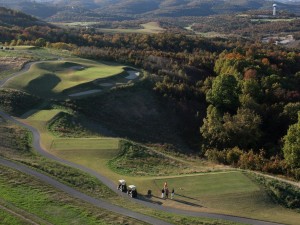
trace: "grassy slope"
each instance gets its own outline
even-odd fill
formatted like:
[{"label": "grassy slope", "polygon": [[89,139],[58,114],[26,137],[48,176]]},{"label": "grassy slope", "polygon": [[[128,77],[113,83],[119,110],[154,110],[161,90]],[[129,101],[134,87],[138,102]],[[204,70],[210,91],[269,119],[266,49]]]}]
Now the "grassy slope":
[{"label": "grassy slope", "polygon": [[69,59],[68,61],[48,62],[39,63],[32,66],[28,72],[21,76],[13,79],[8,82],[5,86],[10,88],[23,90],[32,94],[42,97],[46,98],[59,96],[64,90],[71,88],[84,83],[87,83],[99,78],[103,78],[115,75],[123,72],[123,66],[111,65],[104,64],[89,60],[77,59]]},{"label": "grassy slope", "polygon": [[3,167],[1,167],[2,172],[0,175],[0,193],[2,201],[3,201],[21,209],[53,224],[65,225],[72,224],[110,224],[111,221],[118,221],[122,223],[135,224],[141,224],[141,222],[136,221],[133,219],[124,217],[108,211],[91,206],[78,200],[73,199],[66,194],[49,187],[30,177],[23,175],[19,172],[14,171]]},{"label": "grassy slope", "polygon": [[181,127],[183,123],[170,106],[169,106],[154,93],[151,86],[147,81],[143,81],[135,85],[109,92],[93,98],[89,98],[89,101],[79,100],[75,102],[81,113],[83,113],[85,116],[94,120],[113,131],[116,135],[136,141],[147,143],[158,143],[162,144],[167,143],[182,147],[186,147],[180,135]]}]

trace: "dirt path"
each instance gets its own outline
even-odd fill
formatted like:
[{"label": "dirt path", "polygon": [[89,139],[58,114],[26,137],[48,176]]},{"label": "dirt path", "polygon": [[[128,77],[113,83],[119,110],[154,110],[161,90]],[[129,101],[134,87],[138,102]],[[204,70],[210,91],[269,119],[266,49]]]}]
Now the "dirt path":
[{"label": "dirt path", "polygon": [[[279,224],[270,222],[234,216],[220,214],[200,212],[195,212],[177,209],[155,204],[138,199],[132,199],[126,194],[118,191],[115,184],[111,180],[100,174],[88,168],[57,157],[51,154],[44,149],[42,147],[40,143],[40,135],[37,129],[21,122],[5,113],[0,110],[0,116],[6,120],[11,121],[31,131],[33,135],[33,148],[39,153],[46,158],[60,162],[88,173],[98,179],[112,190],[123,197],[150,208],[166,212],[189,216],[202,217],[225,220],[241,223],[259,225],[274,225]],[[124,215],[146,222],[157,225],[164,224],[171,224],[160,220],[141,214],[125,209],[91,197],[73,189],[45,175],[32,170],[25,166],[14,163],[0,158],[0,164],[16,169],[38,178],[43,181],[75,197],[83,200],[99,207]],[[19,76],[26,71],[24,68],[22,72],[14,73],[8,80],[15,76]],[[4,82],[0,82],[0,87],[6,83]],[[27,70],[31,68],[26,65]]]}]

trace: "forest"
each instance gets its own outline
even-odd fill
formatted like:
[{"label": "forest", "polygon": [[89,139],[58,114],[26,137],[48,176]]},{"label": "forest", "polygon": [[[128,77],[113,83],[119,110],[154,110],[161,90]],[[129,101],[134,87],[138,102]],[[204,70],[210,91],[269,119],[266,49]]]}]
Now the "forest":
[{"label": "forest", "polygon": [[[30,23],[23,20],[10,20],[10,24],[2,22],[0,27],[1,35],[0,40],[4,46],[29,45],[67,50],[78,56],[86,58],[113,61],[144,69],[148,87],[162,99],[172,106],[184,122],[180,131],[189,147],[193,152],[214,161],[238,167],[285,175],[300,179],[300,57],[300,51],[296,49],[289,49],[269,43],[264,44],[254,39],[242,38],[206,38],[194,35],[176,34],[169,32],[157,34],[109,34],[98,32],[94,29],[75,28],[69,29],[60,28],[46,23],[42,24],[29,17],[25,17]],[[69,104],[78,110],[83,103],[75,101]],[[299,27],[298,22],[290,26]]]}]

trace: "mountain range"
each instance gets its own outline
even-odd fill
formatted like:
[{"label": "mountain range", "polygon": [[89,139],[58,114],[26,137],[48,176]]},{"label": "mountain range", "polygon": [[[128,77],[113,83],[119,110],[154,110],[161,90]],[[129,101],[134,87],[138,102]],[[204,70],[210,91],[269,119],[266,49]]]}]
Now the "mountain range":
[{"label": "mountain range", "polygon": [[48,21],[63,20],[67,18],[72,18],[79,16],[83,20],[97,20],[97,18],[106,17],[127,18],[162,17],[197,16],[205,16],[218,14],[244,12],[250,10],[272,10],[273,3],[277,3],[277,9],[300,15],[300,1],[296,0],[292,1],[286,0],[271,1],[267,0],[0,0],[0,6],[16,9],[43,19]]}]

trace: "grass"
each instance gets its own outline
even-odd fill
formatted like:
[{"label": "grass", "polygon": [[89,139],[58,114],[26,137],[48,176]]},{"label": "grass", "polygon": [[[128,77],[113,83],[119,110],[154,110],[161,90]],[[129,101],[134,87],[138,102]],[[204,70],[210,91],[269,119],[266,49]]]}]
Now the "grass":
[{"label": "grass", "polygon": [[9,57],[26,58],[32,61],[43,60],[57,59],[59,57],[69,57],[70,53],[67,51],[63,51],[54,49],[44,48],[29,46],[12,46],[16,49],[14,50],[0,50],[0,58],[3,57]]},{"label": "grass", "polygon": [[[43,220],[51,223],[52,224],[66,225],[71,224],[85,224],[90,225],[111,224],[111,221],[121,221],[128,224],[144,224],[139,221],[129,218],[101,209],[92,206],[88,204],[75,199],[62,192],[43,184],[35,179],[1,166],[0,181],[0,194],[2,202],[4,202],[8,205],[12,205],[26,212],[35,216],[34,221],[38,223]],[[9,218],[5,213],[5,221]],[[38,217],[39,221],[35,221]],[[15,225],[19,223],[11,223]]]},{"label": "grass", "polygon": [[33,223],[27,222],[26,221],[19,218],[15,215],[7,211],[0,208],[0,224],[11,225],[30,225]]},{"label": "grass", "polygon": [[[196,176],[180,177],[172,178],[168,178],[169,187],[176,187],[176,191],[177,195],[183,195],[192,197],[199,200],[204,197],[212,196],[214,197],[223,195],[232,194],[252,192],[259,191],[259,186],[255,184],[241,172],[227,172],[225,173],[209,173]],[[154,182],[159,187],[163,187],[165,179],[155,179]]]},{"label": "grass", "polygon": [[35,107],[41,103],[41,99],[35,96],[29,94],[25,92],[19,90],[9,89],[0,89],[0,108],[13,115],[21,115],[29,110],[34,107]]},{"label": "grass", "polygon": [[35,95],[45,98],[56,97],[62,95],[62,92],[68,89],[72,88],[81,84],[88,83],[96,79],[104,78],[112,76],[124,72],[123,66],[117,65],[110,65],[90,60],[76,59],[70,59],[66,61],[49,62],[45,62],[37,63],[31,66],[30,70],[21,76],[13,79],[8,82],[5,86],[10,88],[22,90]]},{"label": "grass", "polygon": [[163,154],[153,151],[149,148],[124,140],[122,140],[120,144],[120,151],[117,156],[110,160],[108,164],[111,169],[117,173],[124,175],[139,176],[158,176],[174,174],[185,173],[185,169],[188,168],[188,165],[177,160],[167,157]]},{"label": "grass", "polygon": [[[128,28],[97,28],[98,31],[106,33],[149,33],[151,34],[164,32],[162,31],[166,30],[161,27],[160,26],[158,22],[149,22],[147,23],[141,24],[139,25],[143,28],[138,29]],[[74,27],[82,27],[90,26],[92,27],[98,23],[96,22],[74,22],[70,23],[53,23],[59,26]]]},{"label": "grass", "polygon": [[119,139],[111,138],[62,138],[58,139],[54,139],[51,145],[51,150],[71,150],[69,151],[76,150],[113,150],[118,149],[119,141]]},{"label": "grass", "polygon": [[61,112],[63,111],[60,109],[52,109],[50,110],[41,110],[29,117],[30,120],[43,121],[49,121],[56,116]]}]

